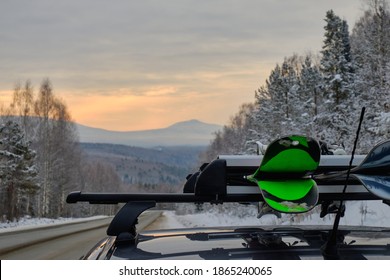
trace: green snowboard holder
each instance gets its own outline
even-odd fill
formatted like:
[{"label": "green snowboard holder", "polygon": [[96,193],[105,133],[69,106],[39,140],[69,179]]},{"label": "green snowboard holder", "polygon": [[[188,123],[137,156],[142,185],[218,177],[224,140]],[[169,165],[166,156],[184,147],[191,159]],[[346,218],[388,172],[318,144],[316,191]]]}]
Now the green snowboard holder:
[{"label": "green snowboard holder", "polygon": [[260,189],[266,203],[272,208],[277,211],[287,213],[300,213],[308,211],[315,207],[318,201],[318,189],[316,183],[310,176],[318,167],[320,159],[320,147],[317,141],[308,137],[296,135],[281,138],[274,141],[269,145],[259,167],[254,174],[247,177],[250,181],[257,183]]}]

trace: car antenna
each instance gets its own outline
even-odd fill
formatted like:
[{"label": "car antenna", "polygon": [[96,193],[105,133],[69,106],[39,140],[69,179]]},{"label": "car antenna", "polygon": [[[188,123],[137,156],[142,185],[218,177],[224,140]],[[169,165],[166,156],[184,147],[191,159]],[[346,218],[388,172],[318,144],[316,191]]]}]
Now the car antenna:
[{"label": "car antenna", "polygon": [[[341,197],[339,205],[334,222],[333,227],[326,242],[322,247],[322,253],[325,259],[334,260],[340,258],[337,247],[337,234],[338,228],[342,214],[342,210],[344,201],[343,202],[343,197]],[[349,177],[353,162],[355,152],[362,123],[364,116],[365,111],[365,107],[362,107],[359,122],[358,128],[357,130],[353,148],[349,165],[348,170],[346,176],[345,184],[343,189],[342,194],[345,194],[348,184]]]}]

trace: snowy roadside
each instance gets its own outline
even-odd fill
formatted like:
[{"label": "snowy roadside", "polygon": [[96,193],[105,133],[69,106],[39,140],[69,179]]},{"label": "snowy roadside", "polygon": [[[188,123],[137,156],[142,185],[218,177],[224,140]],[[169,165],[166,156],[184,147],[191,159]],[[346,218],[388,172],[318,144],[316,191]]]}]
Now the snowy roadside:
[{"label": "snowy roadside", "polygon": [[[226,211],[212,208],[198,213],[179,213],[176,211],[164,211],[158,225],[159,229],[187,228],[196,227],[240,226],[279,225],[332,225],[334,220],[334,215],[328,215],[323,218],[319,218],[319,211],[314,211],[301,215],[294,215],[282,214],[282,218],[278,218],[274,215],[266,215],[258,219],[257,216],[257,209],[254,207],[242,208],[227,208]],[[355,202],[347,202],[347,208],[346,215],[340,221],[340,225],[368,226],[390,227],[390,215],[389,206],[376,201],[357,201]],[[80,223],[88,221],[107,218],[107,216],[95,216],[86,218],[61,218],[57,219],[39,218],[22,218],[18,222],[0,223],[0,234],[15,231],[26,230],[73,223]]]},{"label": "snowy roadside", "polygon": [[[228,208],[225,213],[219,209],[210,209],[206,211],[195,213],[178,214],[174,211],[164,211],[163,216],[164,222],[159,223],[159,228],[164,229],[202,227],[235,226],[250,226],[273,225],[332,225],[335,217],[333,214],[320,218],[318,210],[299,215],[282,214],[282,218],[278,218],[274,215],[265,215],[258,219],[257,216],[257,209],[253,207],[252,209],[248,209],[244,212],[239,211],[243,209],[232,210]],[[340,225],[362,226],[385,227],[390,227],[390,217],[389,206],[376,201],[367,201],[359,202],[347,202],[345,216],[341,218]]]},{"label": "snowy roadside", "polygon": [[13,231],[17,231],[35,229],[59,225],[75,223],[80,223],[88,221],[103,219],[109,216],[92,216],[94,217],[80,218],[59,218],[57,219],[41,218],[22,217],[19,221],[15,222],[0,223],[0,233],[8,233]]}]

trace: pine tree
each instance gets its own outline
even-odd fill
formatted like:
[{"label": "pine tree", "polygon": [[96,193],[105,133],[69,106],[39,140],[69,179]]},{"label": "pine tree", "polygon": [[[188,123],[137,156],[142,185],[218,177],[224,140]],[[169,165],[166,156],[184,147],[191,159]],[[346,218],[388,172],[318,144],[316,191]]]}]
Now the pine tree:
[{"label": "pine tree", "polygon": [[321,66],[321,70],[324,80],[323,99],[324,104],[323,109],[318,115],[316,119],[317,135],[327,142],[345,143],[349,148],[349,143],[353,134],[350,130],[354,123],[355,119],[354,114],[353,101],[355,97],[354,88],[354,69],[350,49],[348,27],[346,21],[342,21],[331,9],[326,15],[325,37],[322,51]]},{"label": "pine tree", "polygon": [[311,102],[311,95],[305,95],[305,89],[301,79],[302,71],[303,57],[296,55],[286,58],[283,64],[286,70],[283,74],[283,82],[286,94],[286,102],[288,105],[288,110],[285,114],[286,122],[283,124],[282,133],[284,135],[295,133],[296,134],[304,134],[308,132],[308,125],[311,121],[307,117],[311,114],[308,106]]},{"label": "pine tree", "polygon": [[272,70],[269,77],[266,81],[266,85],[260,88],[256,93],[256,103],[258,107],[255,118],[259,126],[258,130],[261,134],[265,134],[269,137],[276,137],[282,134],[287,121],[289,112],[288,93],[288,87],[285,82],[288,71],[287,63],[283,63],[282,67],[278,65]]},{"label": "pine tree", "polygon": [[301,57],[295,55],[285,58],[281,66],[277,65],[271,72],[269,77],[266,81],[266,85],[261,87],[256,93],[256,108],[254,118],[259,127],[252,130],[252,143],[255,137],[259,138],[258,141],[268,140],[267,142],[282,135],[294,133],[300,133],[307,128],[301,121],[305,119],[305,111],[304,106],[309,101],[302,95],[300,78],[301,64]]},{"label": "pine tree", "polygon": [[33,195],[37,192],[38,188],[36,179],[37,173],[34,160],[35,160],[35,152],[29,148],[29,142],[24,141],[24,135],[20,127],[17,123],[10,121],[0,126],[0,185],[1,191],[4,195],[2,199],[3,208],[2,210],[7,217],[8,220],[13,220],[18,218],[24,214],[35,214],[33,212],[31,201]]},{"label": "pine tree", "polygon": [[[276,65],[275,69],[272,70],[269,77],[266,81],[266,85],[259,88],[255,93],[255,108],[252,116],[251,117],[251,121],[253,125],[250,129],[248,136],[247,143],[253,146],[257,141],[268,143],[274,135],[279,135],[281,132],[281,128],[278,121],[280,116],[283,112],[278,108],[274,108],[273,105],[275,101],[274,92],[278,91],[279,84],[280,80],[281,70],[279,65]],[[249,150],[253,150],[253,147],[249,147],[248,146]]]},{"label": "pine tree", "polygon": [[324,86],[323,84],[322,75],[318,66],[314,64],[312,60],[312,56],[307,55],[304,60],[300,74],[299,80],[300,86],[300,108],[301,114],[298,122],[302,126],[302,132],[311,135],[315,135],[314,121],[317,117],[322,103],[322,97],[321,99],[322,91]]},{"label": "pine tree", "polygon": [[355,24],[351,37],[351,48],[357,64],[356,74],[357,88],[360,93],[359,97],[356,101],[360,104],[364,104],[367,108],[366,117],[363,123],[362,146],[363,150],[366,151],[381,139],[385,139],[389,135],[388,122],[388,118],[386,114],[389,110],[390,78],[390,10],[387,2],[383,0],[371,0],[367,2],[369,7],[361,18]]},{"label": "pine tree", "polygon": [[354,72],[352,63],[347,23],[334,14],[335,13],[331,10],[327,12],[325,21],[327,22],[324,42],[323,49],[322,48],[321,70],[324,75],[325,83],[325,92],[328,104],[331,108],[338,110],[344,109],[342,105],[344,101],[352,96],[353,74]]}]

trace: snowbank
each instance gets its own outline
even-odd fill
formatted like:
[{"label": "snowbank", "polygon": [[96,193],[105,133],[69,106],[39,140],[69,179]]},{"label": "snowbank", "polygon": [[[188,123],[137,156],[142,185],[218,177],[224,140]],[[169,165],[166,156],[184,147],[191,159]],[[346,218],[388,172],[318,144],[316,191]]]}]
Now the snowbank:
[{"label": "snowbank", "polygon": [[0,223],[0,233],[26,229],[41,227],[45,227],[53,225],[65,224],[70,223],[74,223],[93,220],[106,218],[108,216],[97,216],[85,218],[60,218],[56,219],[42,218],[32,218],[27,216],[20,219],[19,221],[15,222]]},{"label": "snowbank", "polygon": [[[266,215],[258,219],[256,207],[249,207],[244,211],[240,208],[234,213],[233,209],[229,208],[225,213],[220,208],[216,209],[211,208],[206,211],[195,213],[178,213],[174,211],[164,211],[165,222],[160,228],[180,228],[216,226],[248,226],[271,225],[333,225],[335,214],[328,215],[323,218],[319,216],[320,209],[319,207],[308,213],[298,215],[282,214],[282,218],[278,218],[274,215]],[[368,226],[390,227],[390,207],[378,201],[354,201],[346,203],[346,211],[345,215],[340,222],[341,225]]]}]

